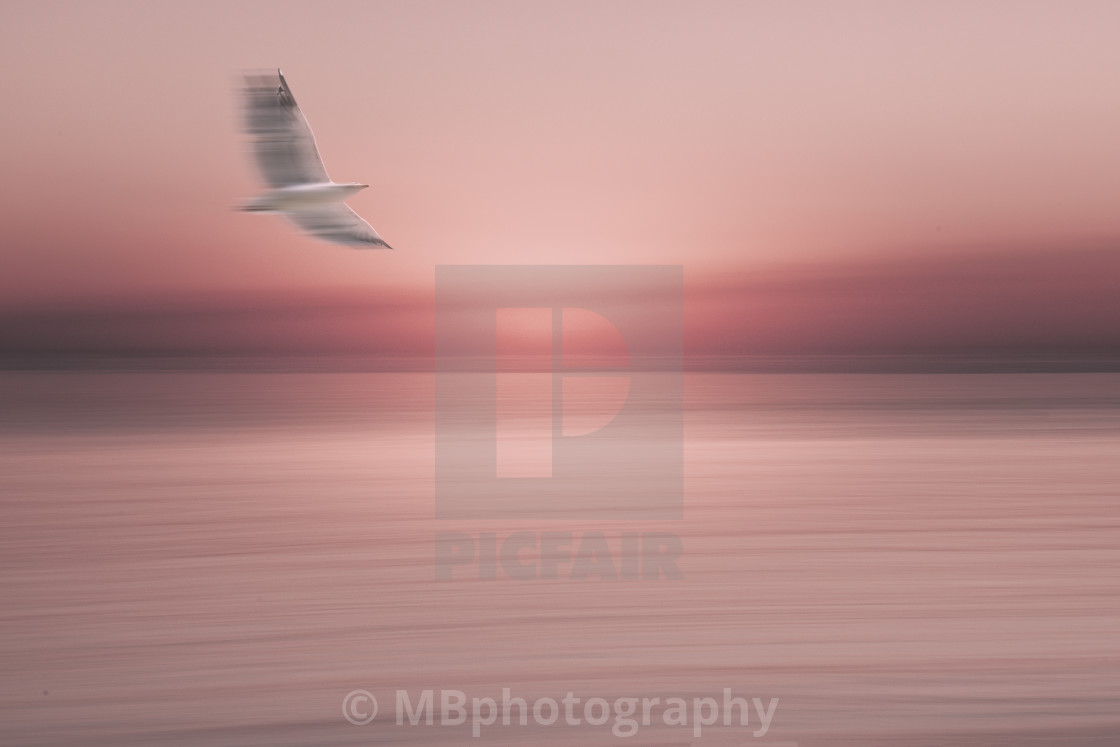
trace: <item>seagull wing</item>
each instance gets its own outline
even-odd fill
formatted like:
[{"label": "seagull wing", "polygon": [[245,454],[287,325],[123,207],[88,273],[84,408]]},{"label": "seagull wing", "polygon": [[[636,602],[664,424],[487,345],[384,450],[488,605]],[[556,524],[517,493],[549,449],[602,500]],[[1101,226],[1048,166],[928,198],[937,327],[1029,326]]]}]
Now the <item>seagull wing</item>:
[{"label": "seagull wing", "polygon": [[254,138],[254,149],[259,168],[266,182],[273,188],[312,183],[321,183],[330,181],[318,151],[311,128],[296,102],[282,73],[278,69],[276,74],[246,76],[245,99],[248,131]]},{"label": "seagull wing", "polygon": [[391,249],[372,226],[355,213],[349,206],[340,202],[336,202],[290,210],[285,213],[293,222],[309,233],[325,240],[349,246],[369,249],[378,248]]}]

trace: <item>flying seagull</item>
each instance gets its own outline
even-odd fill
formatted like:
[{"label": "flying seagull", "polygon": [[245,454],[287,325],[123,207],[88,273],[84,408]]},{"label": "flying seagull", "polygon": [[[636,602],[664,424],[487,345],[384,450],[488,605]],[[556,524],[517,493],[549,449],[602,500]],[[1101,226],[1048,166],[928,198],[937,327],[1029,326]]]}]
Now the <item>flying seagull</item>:
[{"label": "flying seagull", "polygon": [[360,248],[392,249],[371,226],[343,202],[369,185],[358,183],[335,183],[328,176],[318,151],[312,130],[296,102],[281,71],[277,69],[276,75],[246,75],[245,100],[248,132],[253,138],[253,147],[260,172],[270,189],[241,208],[248,211],[283,213],[298,226],[313,235],[327,241]]}]

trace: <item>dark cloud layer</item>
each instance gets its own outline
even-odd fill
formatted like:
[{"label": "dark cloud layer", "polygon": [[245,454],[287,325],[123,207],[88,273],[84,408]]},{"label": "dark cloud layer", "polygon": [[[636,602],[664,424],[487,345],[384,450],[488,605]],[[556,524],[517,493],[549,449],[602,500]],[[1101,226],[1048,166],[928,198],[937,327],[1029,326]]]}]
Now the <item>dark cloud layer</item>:
[{"label": "dark cloud layer", "polygon": [[[685,274],[686,352],[700,368],[722,359],[760,357],[869,356],[873,357],[974,356],[1010,361],[1040,359],[1099,368],[1120,357],[1120,251],[1110,244],[1061,249],[1025,248],[900,256],[837,263],[779,267],[714,276]],[[300,357],[430,358],[432,349],[433,299],[429,291],[343,290],[239,295],[216,294],[95,304],[66,308],[8,309],[0,312],[0,355],[7,366],[116,357],[234,358],[239,356]],[[623,296],[617,302],[649,302]]]}]

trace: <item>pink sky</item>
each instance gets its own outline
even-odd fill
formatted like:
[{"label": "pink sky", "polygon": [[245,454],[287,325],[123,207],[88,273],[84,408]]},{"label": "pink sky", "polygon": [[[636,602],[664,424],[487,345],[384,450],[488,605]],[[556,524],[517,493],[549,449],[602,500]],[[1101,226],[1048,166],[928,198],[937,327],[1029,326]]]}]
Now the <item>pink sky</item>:
[{"label": "pink sky", "polygon": [[[364,336],[387,336],[415,349],[437,264],[682,264],[685,269],[689,342],[699,352],[902,347],[903,339],[943,347],[992,344],[1008,328],[1017,341],[1108,345],[1120,314],[1103,299],[1117,289],[1115,251],[1120,245],[1120,44],[1120,5],[1111,2],[865,3],[271,3],[8,3],[0,36],[4,112],[0,157],[4,235],[0,279],[0,347],[50,347],[60,340],[179,339],[184,349],[216,349],[259,341],[264,348],[352,348]],[[237,77],[243,70],[282,65],[334,179],[372,185],[350,202],[398,251],[367,253],[316,243],[277,218],[230,211],[260,187],[239,129]],[[242,336],[213,321],[231,308],[273,310]],[[300,309],[367,308],[344,325]],[[395,330],[367,310],[420,308]],[[1055,315],[1032,320],[1029,299],[1041,292]],[[966,295],[967,316],[946,306],[951,294]],[[821,340],[819,319],[830,319],[840,336]],[[141,309],[167,314],[141,322],[128,312]],[[66,314],[102,321],[75,326]],[[159,322],[174,317],[176,339]],[[942,273],[924,284],[925,267]]]}]

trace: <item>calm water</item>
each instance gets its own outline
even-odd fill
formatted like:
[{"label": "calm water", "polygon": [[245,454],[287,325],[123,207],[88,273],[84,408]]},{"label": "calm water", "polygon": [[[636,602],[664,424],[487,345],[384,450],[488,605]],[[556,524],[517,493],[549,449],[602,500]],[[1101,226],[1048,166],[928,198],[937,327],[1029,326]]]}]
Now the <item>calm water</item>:
[{"label": "calm water", "polygon": [[[659,522],[513,521],[458,523],[433,519],[433,377],[414,374],[12,373],[0,375],[0,565],[0,743],[27,745],[695,744],[1120,745],[1120,375],[689,375],[686,379],[684,520]],[[755,738],[747,728],[669,728],[656,721],[629,739],[615,739],[606,726],[488,727],[473,741],[468,727],[394,725],[394,690],[459,689],[470,697],[499,696],[503,687],[524,698],[708,697],[731,687],[736,696],[780,699],[766,735]],[[499,541],[518,531],[600,532],[621,565],[623,532],[662,532],[681,538],[680,580],[515,580],[457,566],[452,580],[435,580],[435,534],[493,532]],[[343,719],[342,699],[356,688],[376,694],[382,710],[372,724],[356,727]]]}]

